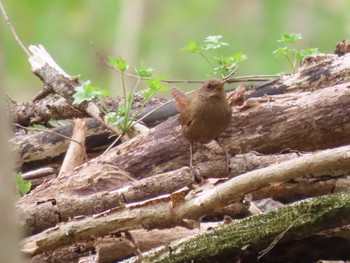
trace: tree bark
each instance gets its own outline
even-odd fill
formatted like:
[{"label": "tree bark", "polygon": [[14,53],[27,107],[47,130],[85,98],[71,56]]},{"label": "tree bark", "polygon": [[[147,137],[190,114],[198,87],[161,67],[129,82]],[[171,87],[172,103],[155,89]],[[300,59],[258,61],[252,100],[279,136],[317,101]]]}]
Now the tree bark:
[{"label": "tree bark", "polygon": [[[234,107],[231,125],[220,139],[232,157],[232,166],[230,170],[226,168],[224,154],[215,142],[194,146],[194,170],[186,168],[189,162],[189,144],[180,134],[176,116],[172,117],[149,131],[121,144],[102,155],[78,167],[73,171],[41,185],[17,202],[17,209],[22,217],[22,225],[29,237],[23,240],[23,251],[32,255],[44,252],[50,253],[59,247],[94,238],[108,236],[120,231],[172,227],[186,224],[185,219],[199,219],[250,194],[254,200],[272,196],[282,199],[289,190],[288,202],[293,198],[300,200],[300,196],[311,196],[338,191],[348,191],[350,167],[349,156],[349,146],[339,147],[350,143],[349,103],[350,69],[350,53],[340,57],[333,55],[318,55],[307,58],[297,73],[284,76],[267,84],[251,94],[243,106]],[[260,248],[270,242],[283,230],[288,229],[284,236],[295,238],[298,228],[306,236],[319,231],[348,223],[346,213],[349,209],[349,194],[341,194],[308,201],[297,205],[297,209],[285,208],[259,216],[259,220],[279,220],[284,224],[275,228],[273,224],[251,225],[251,241],[239,239],[246,245],[255,245]],[[64,74],[57,74],[52,64],[46,64],[42,67],[35,67],[34,71],[58,94],[65,97],[69,105],[76,83]],[[248,165],[242,170],[234,160],[240,156],[251,156],[252,151],[268,156],[275,155],[282,156],[287,151],[298,152],[287,161],[276,164],[256,170],[259,165]],[[200,238],[193,241],[194,254],[186,254],[200,259],[208,252],[213,252],[207,243],[200,242]],[[238,255],[244,255],[226,234],[224,228],[215,232]],[[93,103],[84,103],[77,108],[102,120],[98,112],[92,113]],[[182,243],[171,247],[174,258],[181,254]],[[303,187],[303,191],[291,190],[290,186],[296,182]],[[206,180],[197,185],[194,179],[214,177],[223,179]],[[232,224],[237,228],[245,222],[254,222],[255,217]],[[308,214],[304,207],[322,207],[319,214],[315,209]],[[218,245],[214,255],[225,253],[225,248]],[[330,222],[328,217],[331,213],[339,216],[335,222]],[[269,86],[273,94],[280,93],[286,94],[253,98],[270,93]],[[309,218],[300,224],[294,223],[304,216]],[[262,233],[263,239],[259,240],[254,227]],[[161,248],[162,253],[169,254],[168,248]],[[314,187],[307,193],[306,189],[310,184]],[[303,151],[316,152],[304,155]],[[319,188],[321,181],[327,182]],[[21,152],[21,147],[16,151]]]},{"label": "tree bark", "polygon": [[[217,229],[184,240],[173,242],[168,245],[155,249],[143,254],[142,262],[186,262],[191,261],[210,262],[217,261],[219,256],[225,256],[226,259],[237,260],[243,260],[247,254],[252,253],[265,252],[260,254],[261,256],[273,249],[274,245],[282,239],[285,241],[290,239],[301,238],[335,227],[341,227],[350,224],[350,193],[343,193],[315,198],[288,206],[259,215],[249,217],[240,221],[236,221]],[[139,262],[140,258],[131,258],[133,259],[122,261],[126,263]]]},{"label": "tree bark", "polygon": [[56,247],[70,244],[75,241],[84,240],[94,237],[108,235],[116,232],[142,228],[149,229],[173,227],[182,223],[184,219],[200,219],[211,211],[229,204],[233,201],[255,190],[273,183],[285,182],[292,179],[297,178],[305,174],[322,173],[325,169],[338,170],[350,170],[350,157],[349,159],[350,146],[345,146],[337,149],[327,150],[308,156],[284,162],[270,167],[264,168],[238,176],[218,185],[212,184],[208,182],[201,187],[204,189],[195,189],[191,192],[187,189],[183,189],[173,194],[156,198],[142,202],[121,206],[91,217],[78,218],[44,231],[36,235],[26,238],[23,242],[23,251],[30,254],[35,254],[40,252],[49,251]]},{"label": "tree bark", "polygon": [[[302,151],[312,151],[344,145],[350,142],[349,104],[350,98],[347,85],[343,84],[337,86],[322,89],[308,93],[301,93],[290,95],[281,95],[261,101],[247,102],[247,106],[235,110],[231,126],[221,137],[222,142],[231,155],[244,152],[255,151],[266,154],[275,154],[287,149]],[[37,188],[31,193],[20,200],[18,204],[19,211],[24,214],[25,222],[29,229],[38,229],[34,232],[44,229],[33,224],[56,222],[60,218],[67,218],[61,210],[65,207],[71,207],[75,200],[70,198],[70,204],[62,201],[57,193],[61,192],[77,198],[84,192],[85,194],[103,190],[110,191],[123,187],[128,181],[124,176],[118,177],[114,175],[115,169],[111,169],[111,164],[136,179],[141,179],[156,174],[180,168],[188,164],[189,160],[188,152],[189,146],[188,142],[180,135],[176,117],[173,117],[153,129],[147,134],[141,135],[123,144],[104,155],[95,159],[75,170],[68,178],[51,181]],[[200,171],[205,170],[218,177],[230,176],[229,171],[224,167],[225,159],[220,148],[213,143],[206,145],[195,145],[194,160]],[[45,207],[45,211],[53,211],[49,213],[45,212],[50,218],[36,215],[39,207]]]}]

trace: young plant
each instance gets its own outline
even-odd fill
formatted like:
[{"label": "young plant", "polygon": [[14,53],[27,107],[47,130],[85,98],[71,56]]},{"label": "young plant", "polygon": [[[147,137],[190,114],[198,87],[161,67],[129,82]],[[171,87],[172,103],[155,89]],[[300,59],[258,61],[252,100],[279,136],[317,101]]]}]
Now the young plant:
[{"label": "young plant", "polygon": [[[126,91],[125,79],[125,74],[129,67],[123,58],[119,57],[115,58],[111,57],[109,59],[109,65],[117,70],[121,73],[121,78],[124,102],[121,104],[115,112],[110,112],[105,105],[99,109],[106,115],[108,123],[112,125],[118,125],[124,134],[128,133],[133,126],[136,118],[138,116],[149,100],[156,92],[168,90],[161,85],[162,78],[152,78],[153,68],[146,68],[143,64],[138,68],[134,68],[137,75],[137,82],[131,92]],[[108,95],[108,91],[102,89],[91,85],[90,81],[86,81],[81,86],[76,88],[76,92],[73,96],[74,99],[73,104],[79,104],[85,101],[90,101],[94,99],[100,99]],[[148,88],[141,91],[142,98],[141,105],[135,112],[134,114],[131,114],[132,108],[139,84],[142,79],[147,79]],[[100,101],[103,105],[103,100]]]},{"label": "young plant", "polygon": [[[90,80],[85,81],[81,86],[79,86],[75,89],[76,93],[73,95],[74,101],[73,99],[73,104],[79,104],[83,102],[84,101],[91,101],[95,99],[99,99],[103,98],[107,96],[109,92],[98,87],[92,86]],[[106,107],[104,109],[100,109],[105,113],[106,113]]]},{"label": "young plant", "polygon": [[[147,68],[142,64],[139,68],[135,67],[134,69],[136,73],[138,78],[136,83],[131,92],[127,93],[124,79],[126,71],[129,67],[125,61],[121,57],[115,58],[109,57],[109,64],[114,68],[118,70],[121,74],[122,85],[124,101],[122,105],[114,112],[108,115],[108,122],[113,125],[118,125],[123,132],[124,133],[128,133],[133,126],[136,118],[140,113],[147,103],[156,92],[168,90],[161,85],[162,77],[154,78],[152,77],[153,73],[153,68]],[[141,91],[142,99],[141,104],[135,112],[131,114],[132,107],[134,103],[134,100],[140,81],[144,79],[148,79],[146,82],[148,88]]]},{"label": "young plant", "polygon": [[18,192],[21,196],[23,196],[29,192],[31,188],[32,184],[30,181],[24,181],[24,180],[21,173],[15,173],[14,176],[16,188]]},{"label": "young plant", "polygon": [[194,41],[189,41],[185,47],[181,48],[181,50],[199,54],[209,65],[212,69],[212,72],[207,75],[210,77],[216,76],[222,78],[223,78],[232,72],[238,69],[240,63],[246,60],[247,56],[241,52],[238,52],[231,55],[225,56],[221,54],[217,54],[210,60],[207,55],[207,52],[211,50],[217,50],[214,52],[218,53],[218,50],[230,44],[226,43],[219,40],[223,37],[220,35],[212,36],[210,35],[204,39],[203,44],[199,45]]},{"label": "young plant", "polygon": [[273,51],[273,54],[277,57],[286,57],[293,70],[294,73],[298,62],[299,64],[303,58],[309,55],[318,53],[318,49],[316,48],[309,48],[304,50],[302,49],[296,49],[295,47],[295,43],[300,40],[302,39],[302,38],[301,34],[297,34],[293,33],[289,34],[285,33],[281,35],[281,38],[276,42],[285,44],[287,46],[280,47]]}]

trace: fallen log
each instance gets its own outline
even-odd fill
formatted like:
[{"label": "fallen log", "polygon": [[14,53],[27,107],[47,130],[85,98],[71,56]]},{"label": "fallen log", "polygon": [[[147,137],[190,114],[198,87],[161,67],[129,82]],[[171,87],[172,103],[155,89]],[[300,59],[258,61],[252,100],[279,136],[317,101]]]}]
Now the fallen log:
[{"label": "fallen log", "polygon": [[[311,151],[340,146],[350,143],[350,124],[348,120],[350,98],[348,85],[342,84],[337,86],[322,89],[311,92],[276,96],[263,100],[248,100],[245,107],[234,110],[232,123],[228,130],[222,136],[221,140],[231,155],[252,151],[256,151],[266,154],[275,154],[287,149],[291,149],[299,151]],[[175,170],[187,165],[189,161],[189,143],[179,134],[176,116],[152,129],[148,134],[143,134],[113,149],[104,155],[91,161],[77,169],[66,177],[51,181],[40,186],[19,201],[17,206],[20,213],[23,217],[23,225],[26,225],[28,234],[35,233],[54,223],[68,219],[63,211],[65,207],[74,207],[75,200],[84,192],[84,195],[98,191],[111,191],[126,185],[129,180],[124,176],[115,176],[115,168],[111,169],[112,164],[121,174],[126,173],[136,179],[146,178],[153,175]],[[227,177],[231,174],[225,167],[225,159],[221,150],[214,142],[207,145],[195,145],[194,158],[195,165],[202,167],[212,174],[208,177]],[[70,198],[62,198],[59,196],[69,196]],[[92,208],[86,208],[89,212]],[[70,203],[65,202],[70,199]]]},{"label": "fallen log", "polygon": [[129,204],[107,211],[95,216],[77,218],[68,222],[60,224],[23,240],[23,245],[22,250],[27,253],[34,254],[52,250],[60,246],[67,245],[73,242],[90,239],[115,233],[115,232],[146,228],[144,229],[164,228],[173,227],[182,223],[184,219],[199,219],[211,211],[229,204],[238,198],[255,190],[269,185],[274,183],[285,182],[306,174],[321,173],[327,169],[336,170],[350,170],[350,146],[345,146],[335,149],[327,150],[308,156],[306,156],[254,171],[238,176],[218,185],[205,184],[202,189],[194,189],[191,193],[186,189],[182,189],[178,192],[173,194],[159,197],[142,202]]}]

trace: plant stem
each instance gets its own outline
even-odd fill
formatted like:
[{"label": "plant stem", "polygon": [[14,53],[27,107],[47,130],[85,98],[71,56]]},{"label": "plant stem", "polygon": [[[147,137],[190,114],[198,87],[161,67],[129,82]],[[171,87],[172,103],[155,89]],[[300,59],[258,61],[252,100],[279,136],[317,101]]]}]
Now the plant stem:
[{"label": "plant stem", "polygon": [[294,69],[293,64],[289,56],[287,54],[286,56],[289,63],[293,69],[293,73],[294,71]]},{"label": "plant stem", "polygon": [[132,91],[133,94],[135,91],[136,91],[139,84],[142,79],[140,78],[138,78],[136,83]]},{"label": "plant stem", "polygon": [[124,77],[124,72],[121,72],[122,85],[123,93],[125,108],[125,115],[123,127],[121,127],[123,131],[124,132],[126,131],[123,129],[127,127],[128,119],[128,115],[127,110],[128,106],[127,104],[128,102],[126,92],[125,82]]},{"label": "plant stem", "polygon": [[[149,112],[139,119],[135,121],[135,123],[139,123],[145,118],[161,108],[169,104],[175,100],[173,99],[170,100],[160,105]],[[191,94],[196,90],[191,91],[184,94],[188,95]],[[137,117],[140,112],[139,110],[137,115],[134,115]]]},{"label": "plant stem", "polygon": [[99,107],[98,107],[104,114],[105,115],[109,114],[110,112],[107,107],[103,99],[100,99],[101,104],[102,104],[101,108]]},{"label": "plant stem", "polygon": [[214,66],[206,56],[201,52],[198,53],[207,61],[207,62],[213,69],[214,67]]},{"label": "plant stem", "polygon": [[297,58],[297,53],[295,53],[294,58],[293,69],[293,73],[295,73]]}]

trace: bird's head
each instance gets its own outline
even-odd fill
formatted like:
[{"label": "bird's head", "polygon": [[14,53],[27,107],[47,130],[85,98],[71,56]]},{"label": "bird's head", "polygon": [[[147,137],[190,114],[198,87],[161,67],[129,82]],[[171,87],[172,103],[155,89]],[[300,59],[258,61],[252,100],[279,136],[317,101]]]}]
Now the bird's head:
[{"label": "bird's head", "polygon": [[212,80],[209,80],[205,81],[201,87],[199,88],[199,92],[201,96],[204,96],[208,98],[215,97],[220,97],[225,96],[225,92],[224,89],[225,81],[223,80],[216,79]]}]

